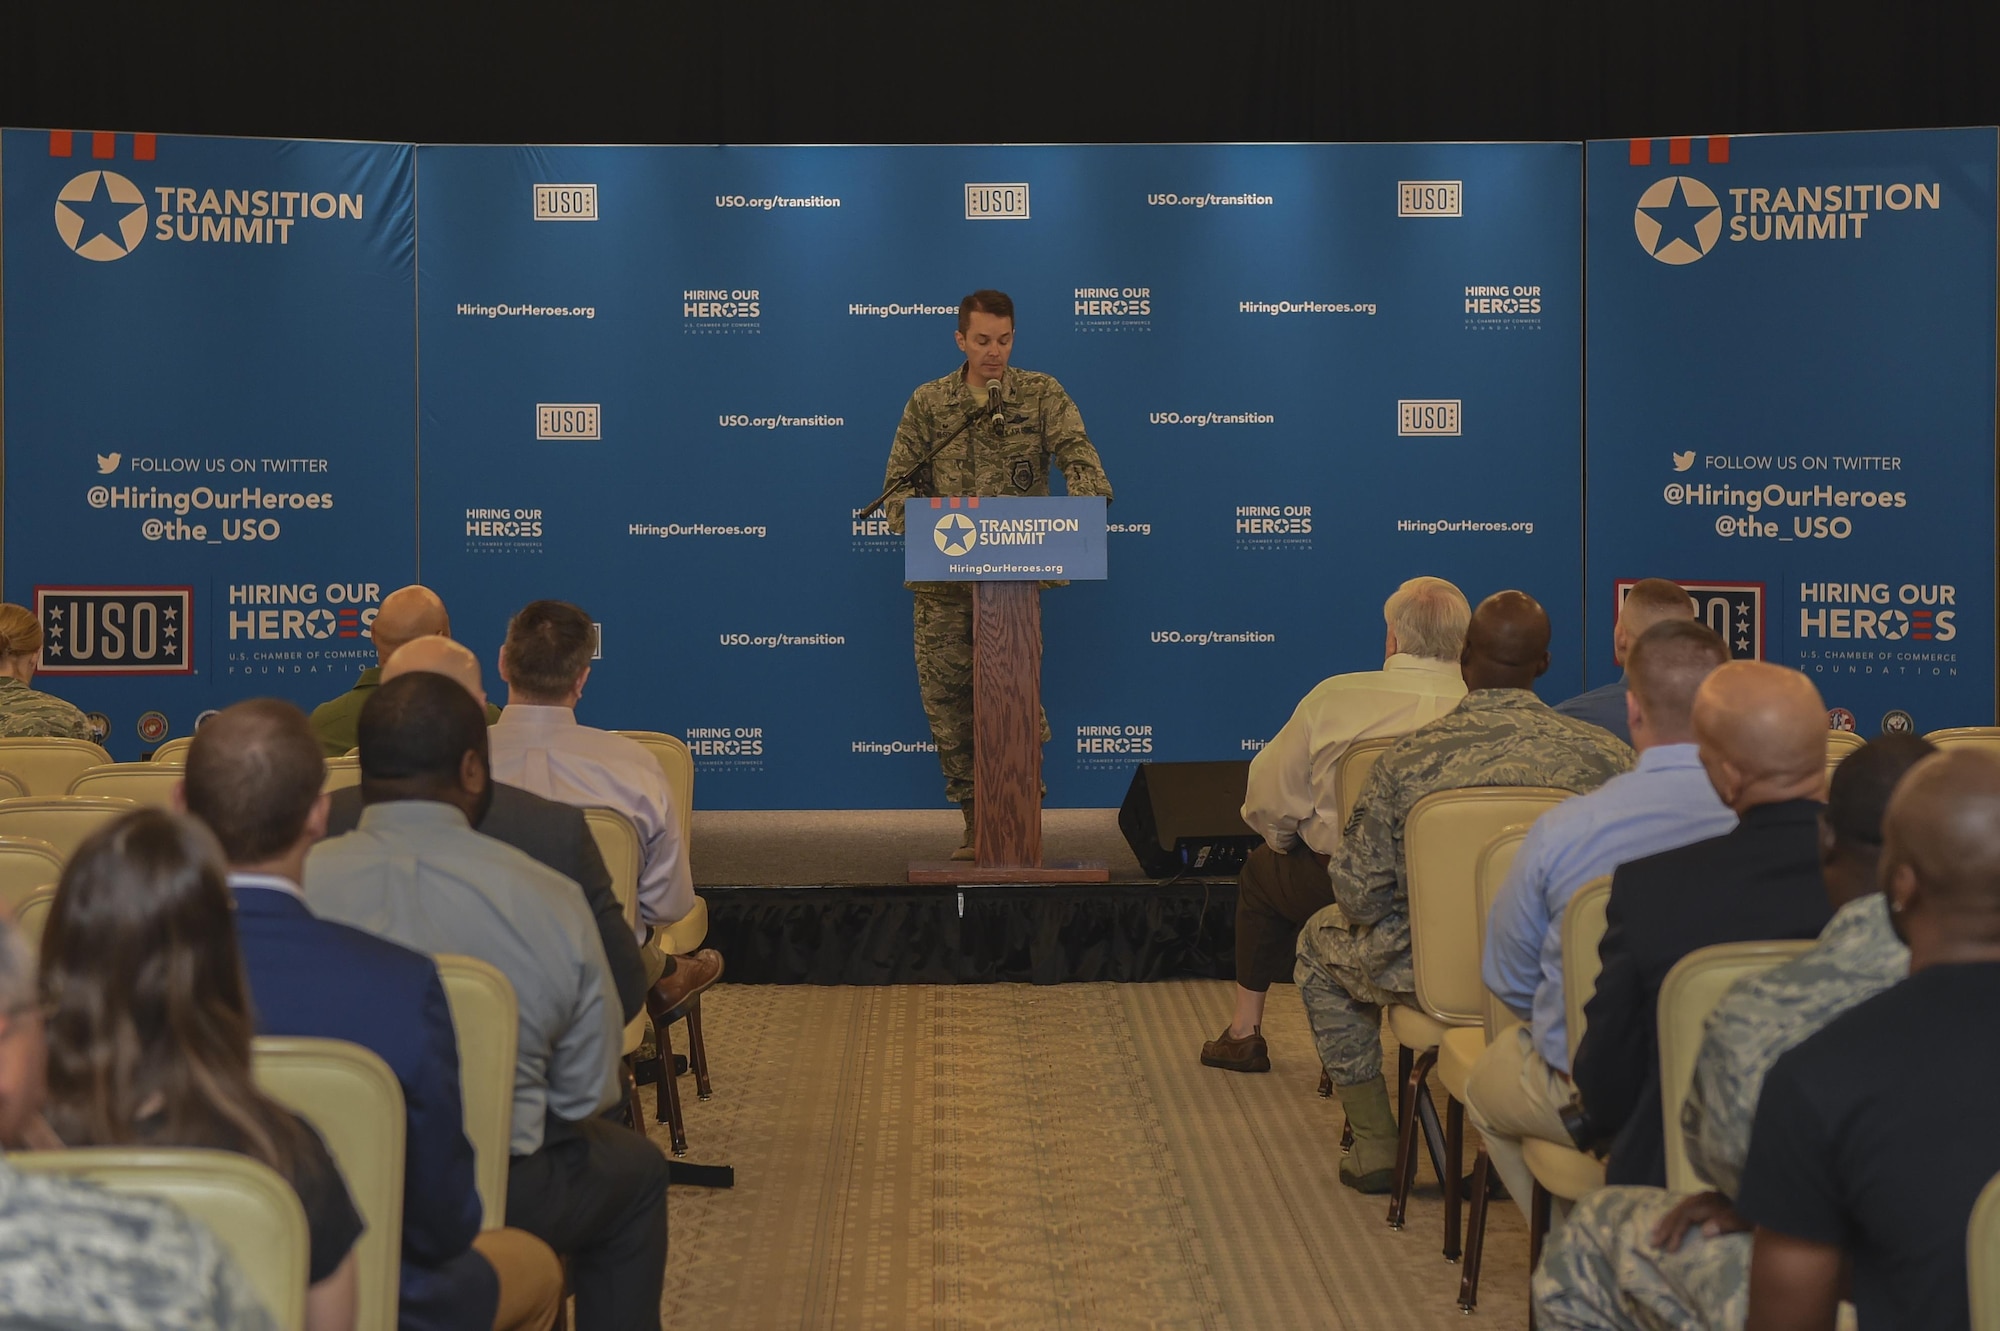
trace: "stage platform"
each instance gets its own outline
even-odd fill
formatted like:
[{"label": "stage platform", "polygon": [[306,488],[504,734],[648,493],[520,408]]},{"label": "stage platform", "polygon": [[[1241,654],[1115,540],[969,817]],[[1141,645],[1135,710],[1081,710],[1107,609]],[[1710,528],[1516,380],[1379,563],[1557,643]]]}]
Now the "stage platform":
[{"label": "stage platform", "polygon": [[1051,809],[1044,812],[1044,859],[1097,860],[1108,865],[1112,881],[1101,885],[917,887],[906,882],[909,861],[943,859],[960,840],[963,819],[956,809],[906,811],[695,811],[691,835],[693,875],[710,912],[709,943],[724,952],[730,982],[845,984],[1118,981],[1233,977],[1234,880],[1185,878],[1158,883],[1145,877],[1118,829],[1116,809]]}]

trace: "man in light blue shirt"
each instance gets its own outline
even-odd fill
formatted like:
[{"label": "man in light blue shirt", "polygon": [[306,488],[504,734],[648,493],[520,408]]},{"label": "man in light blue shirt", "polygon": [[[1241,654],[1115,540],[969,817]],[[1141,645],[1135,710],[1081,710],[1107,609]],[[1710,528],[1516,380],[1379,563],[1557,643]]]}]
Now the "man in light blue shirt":
[{"label": "man in light blue shirt", "polygon": [[1533,1187],[1519,1144],[1527,1136],[1569,1144],[1559,1113],[1573,1100],[1559,925],[1571,895],[1586,883],[1613,872],[1620,864],[1729,832],[1737,820],[1715,793],[1699,758],[1690,721],[1694,696],[1704,678],[1729,658],[1726,645],[1715,633],[1687,618],[1672,618],[1648,628],[1627,651],[1627,717],[1638,764],[1593,792],[1567,801],[1544,813],[1532,827],[1491,910],[1482,969],[1485,984],[1507,1008],[1528,1023],[1503,1030],[1475,1066],[1467,1088],[1467,1110],[1485,1142],[1492,1164],[1525,1212]]},{"label": "man in light blue shirt", "polygon": [[[1628,589],[1620,605],[1613,638],[1614,662],[1626,667],[1635,643],[1652,625],[1671,619],[1694,619],[1696,607],[1687,593],[1679,585],[1665,579],[1651,578],[1639,580]],[[1628,723],[1627,700],[1630,674],[1622,672],[1618,679],[1556,704],[1555,711],[1607,730],[1629,744],[1633,742]]]}]

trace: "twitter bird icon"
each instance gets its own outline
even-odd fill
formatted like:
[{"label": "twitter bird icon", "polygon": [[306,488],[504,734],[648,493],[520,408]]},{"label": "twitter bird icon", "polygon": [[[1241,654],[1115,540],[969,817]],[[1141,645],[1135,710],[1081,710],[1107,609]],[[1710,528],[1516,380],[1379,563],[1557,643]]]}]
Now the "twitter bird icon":
[{"label": "twitter bird icon", "polygon": [[1696,454],[1694,450],[1683,452],[1671,453],[1673,465],[1676,472],[1687,472],[1693,465]]},{"label": "twitter bird icon", "polygon": [[118,452],[96,455],[96,461],[100,475],[107,475],[116,471],[122,460],[122,454]]}]

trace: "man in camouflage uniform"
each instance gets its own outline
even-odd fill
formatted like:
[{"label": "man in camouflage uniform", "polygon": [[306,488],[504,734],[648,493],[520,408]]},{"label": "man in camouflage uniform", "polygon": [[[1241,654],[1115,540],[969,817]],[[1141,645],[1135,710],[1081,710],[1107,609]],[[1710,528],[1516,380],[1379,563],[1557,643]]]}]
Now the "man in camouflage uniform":
[{"label": "man in camouflage uniform", "polygon": [[1691,1165],[1715,1190],[1692,1195],[1632,1186],[1605,1188],[1580,1201],[1546,1249],[1532,1286],[1539,1325],[1566,1331],[1649,1331],[1697,1327],[1713,1331],[1740,1331],[1747,1313],[1751,1235],[1733,1207],[1764,1075],[1779,1057],[1850,1008],[1907,976],[1910,952],[1896,936],[1876,880],[1884,812],[1898,780],[1933,748],[1915,736],[1891,735],[1876,740],[1843,761],[1833,781],[1821,835],[1823,877],[1837,912],[1812,949],[1785,965],[1739,982],[1710,1015],[1680,1122]]},{"label": "man in camouflage uniform", "polygon": [[[114,1193],[68,1178],[22,1172],[0,1158],[0,1324],[102,1331],[266,1331],[275,1325],[228,1254],[211,1232],[163,1201]],[[59,1147],[41,1120],[46,1046],[36,989],[32,951],[8,918],[0,914],[0,1147]]]},{"label": "man in camouflage uniform", "polygon": [[1339,1170],[1343,1183],[1369,1194],[1389,1190],[1398,1135],[1381,1068],[1380,1009],[1388,1003],[1415,1004],[1403,835],[1406,818],[1419,799],[1439,791],[1481,786],[1543,786],[1587,793],[1633,765],[1631,749],[1599,727],[1559,715],[1535,696],[1531,684],[1548,669],[1549,619],[1540,605],[1524,593],[1504,590],[1484,600],[1473,614],[1460,665],[1469,693],[1456,709],[1405,736],[1383,755],[1369,776],[1328,867],[1335,902],[1310,918],[1299,935],[1295,976],[1323,1065],[1330,1075],[1354,1135],[1352,1151]]},{"label": "man in camouflage uniform", "polygon": [[[1111,497],[1112,489],[1074,403],[1053,376],[1009,367],[1014,335],[1014,305],[1004,293],[983,289],[968,296],[960,305],[956,342],[967,361],[956,371],[916,388],[902,416],[887,465],[885,484],[895,483],[933,447],[969,419],[973,422],[945,447],[913,484],[894,491],[885,508],[893,532],[904,532],[904,498],[918,496],[1047,496],[1051,469],[1061,468],[1069,495]],[[972,584],[964,582],[908,583],[914,595],[914,641],[920,691],[945,778],[947,800],[960,804],[965,814],[965,839],[954,859],[973,858]],[[1042,741],[1050,739],[1045,713],[1040,724]]]}]

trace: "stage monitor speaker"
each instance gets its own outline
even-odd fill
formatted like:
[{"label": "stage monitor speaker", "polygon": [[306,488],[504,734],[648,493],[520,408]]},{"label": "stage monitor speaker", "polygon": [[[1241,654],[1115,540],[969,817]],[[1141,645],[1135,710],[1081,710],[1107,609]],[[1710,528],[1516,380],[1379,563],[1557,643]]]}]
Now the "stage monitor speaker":
[{"label": "stage monitor speaker", "polygon": [[1235,876],[1260,840],[1241,820],[1249,767],[1248,761],[1216,761],[1208,762],[1144,763],[1137,768],[1119,814],[1119,827],[1148,877]]}]

